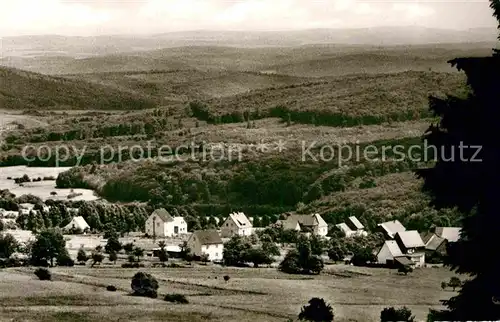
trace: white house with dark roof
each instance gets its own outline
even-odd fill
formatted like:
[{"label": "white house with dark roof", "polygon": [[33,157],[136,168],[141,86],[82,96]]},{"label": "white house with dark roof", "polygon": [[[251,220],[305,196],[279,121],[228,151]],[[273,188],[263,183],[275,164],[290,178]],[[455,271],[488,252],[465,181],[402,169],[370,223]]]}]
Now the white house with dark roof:
[{"label": "white house with dark roof", "polygon": [[303,215],[291,214],[284,220],[279,221],[279,223],[285,230],[291,229],[307,233],[311,233],[325,237],[328,233],[328,224],[324,220],[319,214]]},{"label": "white house with dark roof", "polygon": [[202,256],[203,254],[207,254],[210,261],[217,261],[223,259],[223,251],[224,247],[223,242],[219,234],[216,230],[200,230],[194,232],[190,237],[187,242],[187,244],[193,254],[197,256]]},{"label": "white house with dark roof", "polygon": [[243,236],[250,236],[253,232],[253,225],[244,213],[240,212],[236,212],[230,214],[223,223],[220,228],[221,230],[221,236],[224,238],[228,238],[232,237],[236,235]]},{"label": "white house with dark roof", "polygon": [[394,239],[395,235],[399,232],[403,232],[407,230],[406,229],[398,220],[394,220],[394,221],[385,222],[380,224],[378,224],[378,230],[384,233],[385,237],[388,239]]},{"label": "white house with dark roof", "polygon": [[187,224],[183,217],[172,217],[164,208],[158,209],[153,212],[146,221],[145,227],[145,231],[148,236],[155,237],[171,237],[180,235],[187,234]]},{"label": "white house with dark roof", "polygon": [[345,235],[346,237],[359,236],[367,236],[368,234],[364,229],[364,225],[362,225],[360,221],[354,216],[350,216],[347,221],[346,223],[337,224],[336,227],[342,231]]},{"label": "white house with dark roof", "polygon": [[346,223],[340,223],[335,225],[338,229],[344,233],[346,237],[350,237],[354,232]]},{"label": "white house with dark roof", "polygon": [[364,226],[355,216],[352,216],[348,217],[347,225],[353,230],[364,230],[365,227]]}]

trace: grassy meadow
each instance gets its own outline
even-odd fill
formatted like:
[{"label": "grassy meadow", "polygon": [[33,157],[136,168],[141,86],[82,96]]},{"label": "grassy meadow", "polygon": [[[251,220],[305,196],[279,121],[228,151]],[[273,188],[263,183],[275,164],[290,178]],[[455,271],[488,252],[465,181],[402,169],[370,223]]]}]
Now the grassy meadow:
[{"label": "grassy meadow", "polygon": [[[38,281],[30,269],[8,269],[0,272],[1,318],[46,321],[88,321],[98,319],[110,321],[219,321],[285,321],[296,318],[300,309],[312,297],[321,297],[331,303],[335,312],[335,321],[378,321],[381,309],[388,306],[408,306],[420,321],[426,318],[428,308],[439,308],[439,300],[448,298],[453,292],[440,289],[440,283],[453,275],[448,270],[441,268],[420,269],[407,276],[399,275],[394,270],[356,267],[330,264],[320,276],[310,277],[287,275],[270,268],[250,269],[223,268],[215,266],[198,266],[191,268],[144,268],[143,271],[150,273],[159,280],[159,299],[148,299],[129,296],[131,278],[138,269],[119,269],[111,267],[90,268],[82,267],[52,269],[53,282]],[[186,305],[171,304],[162,300],[164,294],[178,293],[186,295],[190,303]],[[115,293],[105,291],[106,285],[115,285],[119,291]],[[227,283],[221,278],[229,274],[230,279]]]}]

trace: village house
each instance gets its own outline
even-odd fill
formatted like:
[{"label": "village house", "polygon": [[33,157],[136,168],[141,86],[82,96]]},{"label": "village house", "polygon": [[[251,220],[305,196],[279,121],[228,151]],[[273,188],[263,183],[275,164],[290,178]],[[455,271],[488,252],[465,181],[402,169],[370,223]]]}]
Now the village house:
[{"label": "village house", "polygon": [[391,266],[403,265],[401,266],[411,265],[411,261],[404,255],[395,240],[387,240],[376,255],[378,263]]},{"label": "village house", "polygon": [[202,256],[203,254],[207,254],[210,261],[219,261],[223,259],[223,250],[224,246],[221,238],[216,230],[200,230],[194,232],[190,237],[187,242],[188,247],[190,248],[193,255],[198,256]]},{"label": "village house", "polygon": [[350,216],[347,221],[346,223],[337,224],[336,227],[342,231],[345,235],[346,237],[361,236],[367,236],[368,234],[364,229],[364,225],[362,225],[360,221],[354,216]]},{"label": "village house", "polygon": [[224,238],[229,238],[237,235],[242,236],[250,236],[253,232],[253,225],[244,213],[240,212],[236,213],[236,212],[230,214],[223,223],[221,227],[221,236]]},{"label": "village house", "polygon": [[425,266],[425,245],[420,235],[415,229],[411,231],[404,231],[396,233],[394,239],[398,245],[402,253],[412,262],[415,267],[421,267]]},{"label": "village house", "polygon": [[423,234],[422,239],[425,245],[426,261],[430,263],[437,263],[442,262],[442,258],[447,254],[447,249],[448,243],[446,239],[440,237],[433,233],[426,233],[428,234]]},{"label": "village house", "polygon": [[74,217],[73,217],[70,223],[63,227],[63,230],[70,231],[79,231],[84,232],[89,231],[90,227],[82,216],[76,216]]},{"label": "village house", "polygon": [[172,217],[164,208],[158,209],[153,212],[146,221],[145,230],[147,235],[153,237],[172,237],[184,234],[187,234],[187,224],[183,217]]},{"label": "village house", "polygon": [[456,242],[459,238],[461,229],[456,227],[436,227],[433,232],[421,235],[425,245],[426,255],[428,262],[432,262],[437,263],[442,262],[442,258],[447,254],[448,244]]},{"label": "village house", "polygon": [[325,237],[328,233],[328,225],[319,214],[307,215],[301,215],[291,214],[284,220],[279,221],[279,224],[286,230],[296,230],[305,233],[311,233]]},{"label": "village house", "polygon": [[436,227],[434,231],[434,232],[437,236],[447,240],[447,241],[452,243],[458,241],[460,237],[461,229],[462,228],[456,227]]},{"label": "village house", "polygon": [[399,232],[403,232],[407,230],[406,229],[398,220],[394,220],[394,221],[385,222],[380,224],[378,224],[377,229],[378,231],[383,233],[386,239],[394,239],[395,235]]}]

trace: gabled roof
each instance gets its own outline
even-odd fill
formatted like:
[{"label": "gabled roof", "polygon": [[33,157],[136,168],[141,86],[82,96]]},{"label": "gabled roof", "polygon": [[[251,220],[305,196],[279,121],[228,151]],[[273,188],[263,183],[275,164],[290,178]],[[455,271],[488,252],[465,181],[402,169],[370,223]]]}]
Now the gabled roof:
[{"label": "gabled roof", "polygon": [[229,216],[237,226],[239,228],[247,228],[252,227],[252,224],[244,213],[240,212],[236,213],[235,211],[235,213],[231,213]]},{"label": "gabled roof", "polygon": [[193,234],[190,238],[196,237],[198,241],[199,241],[201,245],[220,244],[223,244],[222,240],[219,235],[219,233],[215,230],[200,230],[193,232]]},{"label": "gabled roof", "polygon": [[276,223],[279,224],[285,230],[295,230],[299,229],[300,231],[300,226],[299,222],[295,219],[292,219],[288,218],[285,220],[280,220]]},{"label": "gabled roof", "polygon": [[406,229],[398,220],[394,220],[394,221],[385,222],[377,225],[380,227],[392,238],[399,232],[402,232],[406,230]]},{"label": "gabled roof", "polygon": [[409,248],[424,247],[425,245],[420,235],[417,230],[414,230],[410,231],[405,231],[399,232],[396,234],[396,238],[398,238],[406,248]]},{"label": "gabled roof", "polygon": [[420,235],[424,244],[428,244],[427,243],[431,238],[431,237],[436,234],[428,232],[423,232],[421,233],[420,234]]},{"label": "gabled roof", "polygon": [[319,214],[308,215],[304,215],[290,214],[287,219],[283,221],[288,226],[296,226],[296,223],[298,223],[302,226],[307,227],[324,226],[327,225],[327,224]]},{"label": "gabled roof", "polygon": [[425,243],[425,248],[428,250],[436,250],[442,243],[446,241],[446,239],[440,237],[434,234],[432,234]]},{"label": "gabled roof", "polygon": [[170,222],[174,221],[173,217],[169,214],[167,210],[163,208],[159,209],[158,209],[153,212],[152,215],[156,215],[157,216],[164,222]]},{"label": "gabled roof", "polygon": [[329,225],[324,220],[319,214],[315,214],[313,215],[312,215],[316,220],[318,224],[318,226],[325,226]]},{"label": "gabled roof", "polygon": [[395,240],[387,240],[389,241],[385,241],[384,246],[381,247],[388,246],[386,247],[390,250],[389,251],[393,257],[402,256],[403,256],[403,254]]},{"label": "gabled roof", "polygon": [[457,242],[460,236],[461,228],[457,227],[436,227],[435,230],[435,234],[440,237],[445,239],[450,242]]},{"label": "gabled roof", "polygon": [[355,228],[359,230],[364,229],[364,225],[362,225],[362,223],[354,216],[350,216],[348,219],[352,224]]},{"label": "gabled roof", "polygon": [[348,224],[342,223],[340,224],[334,225],[338,228],[343,232],[346,234],[350,233],[351,232],[353,231],[346,225]]},{"label": "gabled roof", "polygon": [[173,217],[173,221],[174,223],[179,225],[182,224],[186,224],[185,220],[183,219],[185,218],[178,216],[180,217]]},{"label": "gabled roof", "polygon": [[84,230],[87,228],[91,228],[90,227],[82,216],[75,216],[77,217],[73,217],[70,223],[63,228],[68,229],[70,229],[74,227],[79,229]]}]

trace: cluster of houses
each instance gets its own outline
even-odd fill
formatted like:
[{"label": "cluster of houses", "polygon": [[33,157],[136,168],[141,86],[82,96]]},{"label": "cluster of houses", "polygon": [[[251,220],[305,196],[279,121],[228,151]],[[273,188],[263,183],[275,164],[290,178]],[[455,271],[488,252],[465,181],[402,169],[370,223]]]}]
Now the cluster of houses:
[{"label": "cluster of houses", "polygon": [[[147,236],[160,239],[186,236],[187,244],[193,255],[198,256],[208,255],[209,261],[221,261],[223,256],[223,240],[237,235],[242,236],[251,236],[257,228],[252,225],[253,220],[241,212],[235,212],[222,219],[218,230],[199,230],[189,234],[186,222],[183,217],[171,216],[166,209],[157,209],[146,219],[145,230]],[[382,232],[386,241],[376,253],[377,263],[390,266],[405,265],[416,267],[424,267],[426,262],[426,255],[445,255],[449,243],[457,242],[460,235],[460,228],[454,227],[437,227],[432,233],[420,234],[415,230],[408,230],[397,220],[377,224],[377,231]],[[304,234],[313,234],[324,237],[328,235],[328,225],[319,214],[304,215],[288,214],[284,218],[275,223],[274,227],[281,227],[287,230],[294,230]],[[345,222],[335,225],[338,229],[344,233],[346,237],[365,236],[369,235],[363,224],[354,216],[349,216]],[[71,221],[63,229],[69,231],[88,231],[90,227],[82,216],[74,216]],[[26,207],[22,207],[23,211],[29,211]]]},{"label": "cluster of houses", "polygon": [[455,242],[459,239],[461,229],[457,227],[436,227],[432,233],[422,234],[415,230],[408,230],[397,220],[393,221],[385,222],[378,225],[378,230],[382,232],[386,239],[383,245],[376,255],[378,263],[390,266],[396,266],[401,265],[406,266],[421,267],[425,266],[426,260],[426,255],[432,255],[435,253],[442,255],[446,254],[447,244]]}]

